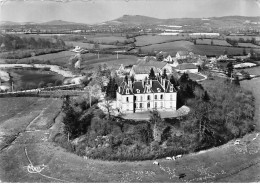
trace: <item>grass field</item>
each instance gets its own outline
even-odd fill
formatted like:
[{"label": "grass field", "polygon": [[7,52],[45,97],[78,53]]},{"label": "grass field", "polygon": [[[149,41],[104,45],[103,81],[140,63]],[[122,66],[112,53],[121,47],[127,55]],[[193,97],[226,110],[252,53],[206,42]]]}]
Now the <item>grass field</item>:
[{"label": "grass field", "polygon": [[[213,45],[229,46],[232,46],[224,40],[214,40],[213,38]],[[197,39],[196,42],[198,44],[202,44],[211,45],[211,39],[206,39],[200,40],[202,39]]]},{"label": "grass field", "polygon": [[39,98],[32,98],[26,97],[22,98],[17,97],[13,98],[0,98],[0,123],[14,116],[18,113],[29,107],[29,106],[34,104]]},{"label": "grass field", "polygon": [[[195,45],[191,42],[187,41],[174,41],[176,42],[171,42],[167,43],[150,45],[151,46],[141,47],[141,49],[145,52],[149,52],[153,50],[158,51],[162,51],[170,53],[172,55],[176,55],[177,52],[182,50],[187,51],[191,51],[196,54],[203,55],[223,55],[226,48],[228,50],[228,54],[233,55],[239,54],[243,54],[243,48],[229,47],[222,46],[202,45]],[[249,52],[249,49],[247,49],[247,52]]]},{"label": "grass field", "polygon": [[256,48],[260,48],[260,46],[255,45],[251,43],[238,43],[238,46],[243,47],[247,47]]},{"label": "grass field", "polygon": [[225,38],[230,38],[231,39],[238,40],[239,38],[243,38],[245,40],[249,39],[250,40],[253,38],[257,38],[258,37],[259,39],[260,36],[225,36]]},{"label": "grass field", "polygon": [[188,73],[190,79],[195,80],[193,81],[205,79],[203,78],[205,77],[198,74],[192,73]]},{"label": "grass field", "polygon": [[93,35],[89,36],[85,36],[85,39],[90,40],[92,41],[102,43],[100,42],[105,43],[110,43],[118,41],[120,42],[124,42],[126,39],[126,37],[116,36],[100,36],[96,35],[92,36]]},{"label": "grass field", "polygon": [[18,63],[26,63],[30,60],[35,60],[46,61],[50,61],[52,65],[53,64],[64,66],[64,65],[68,64],[70,57],[75,55],[75,53],[73,52],[68,51],[64,51],[62,52],[50,54],[48,54],[37,56],[32,57],[28,58],[25,58],[18,61]]},{"label": "grass field", "polygon": [[87,60],[83,62],[82,63],[82,68],[85,69],[91,69],[97,67],[98,65],[106,63],[109,68],[119,67],[122,63],[125,66],[130,65],[137,64],[137,59],[139,59],[135,56],[129,55],[119,55],[118,60],[116,55],[107,55],[103,57],[100,57],[98,60],[96,56],[95,59]]},{"label": "grass field", "polygon": [[168,42],[182,39],[186,39],[186,37],[182,37],[181,35],[179,36],[171,36],[167,35],[169,36],[156,35],[152,36],[154,35],[143,35],[145,36],[140,36],[136,37],[136,42],[134,43],[138,46],[142,46],[152,44],[160,43],[164,42]]},{"label": "grass field", "polygon": [[[70,45],[75,47],[76,46],[77,46],[88,49],[93,49],[94,44],[89,43],[85,43],[76,41],[65,41],[66,45],[70,46]],[[117,48],[117,46],[113,45],[107,45],[99,44],[99,45],[101,49],[112,48]]]}]

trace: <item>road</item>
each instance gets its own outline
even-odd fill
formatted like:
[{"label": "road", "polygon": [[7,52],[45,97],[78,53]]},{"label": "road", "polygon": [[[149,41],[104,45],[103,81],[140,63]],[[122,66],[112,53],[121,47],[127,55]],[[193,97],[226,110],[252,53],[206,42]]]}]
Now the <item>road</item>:
[{"label": "road", "polygon": [[[259,132],[260,126],[259,122],[260,116],[259,108],[260,98],[260,79],[253,79],[255,80],[241,82],[242,86],[249,90],[252,90],[256,98],[256,108],[257,131],[243,137],[238,145],[234,145],[234,140],[226,144],[219,147],[193,154],[186,155],[176,161],[161,159],[157,160],[160,165],[153,165],[153,161],[129,162],[119,162],[85,159],[72,153],[68,152],[54,143],[50,139],[54,130],[56,130],[61,118],[51,114],[55,106],[55,102],[51,103],[45,105],[44,109],[40,107],[34,111],[38,113],[34,115],[27,121],[21,119],[25,116],[21,115],[16,117],[15,122],[24,121],[24,125],[19,129],[20,131],[11,144],[0,151],[0,181],[3,182],[149,182],[222,182],[260,182],[260,137]],[[40,164],[42,169],[37,169],[39,173],[31,173],[27,166],[30,164],[29,159],[36,168]],[[47,120],[53,122],[51,125]],[[34,113],[32,111],[27,113]],[[28,157],[26,156],[27,151]]]}]

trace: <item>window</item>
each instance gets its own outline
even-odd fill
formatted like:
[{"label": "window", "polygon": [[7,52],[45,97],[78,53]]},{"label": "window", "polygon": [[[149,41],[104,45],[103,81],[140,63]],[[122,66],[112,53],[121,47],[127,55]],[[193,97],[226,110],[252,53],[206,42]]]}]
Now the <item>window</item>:
[{"label": "window", "polygon": [[172,94],[170,94],[170,100],[172,100]]},{"label": "window", "polygon": [[126,98],[126,102],[129,102],[129,98],[127,96]]},{"label": "window", "polygon": [[161,89],[159,88],[157,88],[157,92],[161,92]]},{"label": "window", "polygon": [[155,102],[155,108],[157,108],[157,102]]},{"label": "window", "polygon": [[147,108],[150,108],[150,102],[147,103]]},{"label": "window", "polygon": [[161,102],[161,108],[163,108],[163,102]]},{"label": "window", "polygon": [[172,102],[170,102],[170,108],[172,108]]},{"label": "window", "polygon": [[129,89],[126,89],[126,94],[129,94]]},{"label": "window", "polygon": [[163,95],[160,96],[162,101],[163,98]]},{"label": "window", "polygon": [[135,92],[140,93],[140,90],[138,89],[135,90],[137,91]]},{"label": "window", "polygon": [[155,100],[157,100],[157,95],[155,95]]},{"label": "window", "polygon": [[127,111],[129,111],[129,105],[127,103]]},{"label": "window", "polygon": [[142,108],[142,103],[138,104],[140,105],[140,108]]},{"label": "window", "polygon": [[141,95],[140,97],[141,103],[143,101],[143,97]]},{"label": "window", "polygon": [[170,90],[170,92],[173,92],[173,87],[171,85]]},{"label": "window", "polygon": [[147,98],[147,100],[150,100],[150,95],[148,95]]}]

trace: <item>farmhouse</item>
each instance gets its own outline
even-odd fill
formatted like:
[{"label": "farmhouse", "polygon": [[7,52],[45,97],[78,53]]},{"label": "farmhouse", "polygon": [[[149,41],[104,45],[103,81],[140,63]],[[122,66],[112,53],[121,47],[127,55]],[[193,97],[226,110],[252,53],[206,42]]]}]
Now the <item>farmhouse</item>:
[{"label": "farmhouse", "polygon": [[198,67],[192,63],[183,63],[173,68],[178,72],[183,73],[191,72],[189,73],[198,73]]},{"label": "farmhouse", "polygon": [[116,100],[117,98],[117,108],[123,113],[131,113],[147,111],[155,109],[163,111],[176,111],[176,105],[177,93],[170,81],[160,78],[160,81],[156,80],[150,80],[134,81],[128,80],[128,82],[124,81],[122,82],[117,91]]},{"label": "farmhouse", "polygon": [[178,51],[176,54],[176,58],[179,59],[186,59],[190,57],[192,57],[193,53],[192,52],[184,51]]},{"label": "farmhouse", "polygon": [[144,60],[139,60],[139,62],[136,66],[135,64],[130,71],[130,76],[135,76],[133,77],[137,80],[142,80],[149,76],[150,70],[153,68],[154,71],[156,76],[163,73],[164,69],[166,69],[166,72],[168,76],[171,72],[172,74],[172,69],[171,65],[165,62],[161,62],[155,61],[151,59],[151,60],[148,61]]}]

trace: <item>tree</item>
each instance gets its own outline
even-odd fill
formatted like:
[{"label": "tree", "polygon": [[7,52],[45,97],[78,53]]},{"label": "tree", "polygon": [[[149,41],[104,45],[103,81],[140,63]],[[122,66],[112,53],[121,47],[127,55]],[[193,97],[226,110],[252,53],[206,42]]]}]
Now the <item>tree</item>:
[{"label": "tree", "polygon": [[141,54],[142,53],[142,49],[140,48],[138,48],[138,54]]},{"label": "tree", "polygon": [[163,61],[163,57],[164,58],[162,53],[158,53],[157,55],[156,53],[156,60],[159,61]]},{"label": "tree", "polygon": [[214,43],[212,39],[211,41],[211,45],[214,45]]},{"label": "tree", "polygon": [[99,50],[100,48],[100,47],[99,43],[96,42],[95,44],[94,42],[93,49]]},{"label": "tree", "polygon": [[150,120],[151,124],[153,124],[154,125],[153,130],[153,135],[154,141],[161,142],[161,136],[165,127],[164,128],[163,122],[161,118],[160,113],[156,110],[152,110],[154,111],[150,111]]},{"label": "tree", "polygon": [[238,86],[240,86],[240,83],[239,78],[236,74],[234,77],[234,79],[233,83]]},{"label": "tree", "polygon": [[206,102],[210,101],[210,98],[207,92],[208,91],[205,91],[203,96],[202,99],[202,100]]},{"label": "tree", "polygon": [[230,61],[227,65],[227,69],[226,67],[227,71],[227,76],[230,77],[231,77],[231,76],[233,72],[234,67],[233,69],[233,63],[231,62]]},{"label": "tree", "polygon": [[243,50],[243,55],[247,55],[246,49],[244,47]]},{"label": "tree", "polygon": [[156,79],[155,73],[152,67],[149,74],[149,79],[154,80]]},{"label": "tree", "polygon": [[227,47],[224,51],[224,55],[228,55],[228,52]]},{"label": "tree", "polygon": [[164,69],[162,76],[163,79],[168,79],[166,71],[166,69]]},{"label": "tree", "polygon": [[69,96],[66,96],[64,101],[63,102],[62,110],[64,114],[63,120],[64,126],[64,132],[68,135],[68,139],[69,141],[70,137],[75,138],[79,133],[79,113],[77,113],[73,107]]},{"label": "tree", "polygon": [[103,105],[107,112],[108,119],[110,119],[112,110],[112,102],[111,98],[107,97],[106,96],[103,104]]}]

